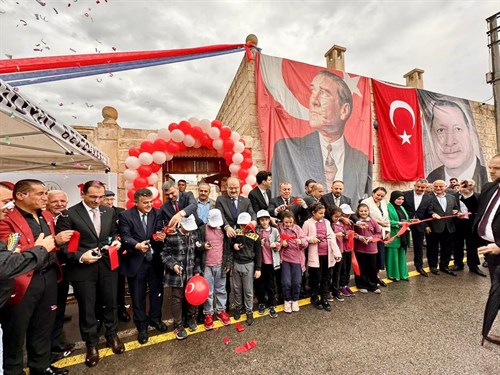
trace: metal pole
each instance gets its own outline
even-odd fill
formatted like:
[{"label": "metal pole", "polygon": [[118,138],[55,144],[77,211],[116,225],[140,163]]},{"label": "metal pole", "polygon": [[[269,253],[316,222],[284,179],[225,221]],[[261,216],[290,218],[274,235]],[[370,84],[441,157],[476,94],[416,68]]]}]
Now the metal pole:
[{"label": "metal pole", "polygon": [[487,33],[488,37],[492,65],[491,72],[487,74],[487,83],[492,84],[495,108],[496,128],[497,152],[500,152],[500,41],[499,37],[500,31],[500,11],[486,20],[488,24],[488,29]]}]

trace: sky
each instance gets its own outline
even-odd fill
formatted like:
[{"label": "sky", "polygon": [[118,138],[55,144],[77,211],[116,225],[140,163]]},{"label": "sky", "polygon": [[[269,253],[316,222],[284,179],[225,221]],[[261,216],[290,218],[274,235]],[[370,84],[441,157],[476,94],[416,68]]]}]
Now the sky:
[{"label": "sky", "polygon": [[[244,43],[248,33],[257,35],[262,53],[325,67],[324,53],[335,44],[347,47],[345,71],[398,84],[405,84],[404,74],[416,67],[424,70],[424,89],[493,105],[492,87],[485,82],[485,76],[490,70],[486,19],[500,10],[500,0],[459,1],[455,0],[291,1],[238,1],[183,0],[179,1],[115,0],[0,0],[0,59],[101,53],[162,50],[199,47],[211,45]],[[192,117],[214,120],[244,55],[239,53],[116,73],[19,87],[19,91],[63,123],[70,125],[95,125],[102,120],[101,109],[107,105],[115,107],[119,113],[118,123],[123,127],[155,130]]]}]

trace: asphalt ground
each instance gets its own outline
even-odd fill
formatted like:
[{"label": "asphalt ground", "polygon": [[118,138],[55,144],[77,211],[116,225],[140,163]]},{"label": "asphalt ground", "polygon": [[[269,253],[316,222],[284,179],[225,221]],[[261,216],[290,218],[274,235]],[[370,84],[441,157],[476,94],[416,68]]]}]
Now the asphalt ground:
[{"label": "asphalt ground", "polygon": [[[170,323],[168,333],[160,334],[152,329],[148,344],[140,345],[136,340],[136,331],[132,329],[120,330],[128,351],[116,356],[108,349],[100,349],[101,360],[97,367],[89,368],[84,365],[85,350],[82,346],[69,357],[57,362],[56,366],[68,366],[71,374],[213,374],[229,373],[248,374],[302,374],[325,373],[378,374],[500,374],[500,347],[490,343],[480,346],[482,319],[490,280],[462,270],[457,277],[442,274],[425,278],[412,271],[410,282],[391,283],[378,295],[371,293],[364,295],[359,293],[343,302],[332,302],[333,312],[317,310],[309,304],[309,300],[302,300],[300,313],[285,314],[280,306],[277,320],[266,315],[261,317],[255,312],[256,322],[250,327],[246,327],[244,315],[241,321],[246,330],[237,333],[234,323],[226,327],[217,322],[216,330],[205,332],[202,325],[184,341],[175,340]],[[255,339],[256,347],[244,353],[235,353],[235,348]],[[495,324],[491,333],[500,334],[500,323]],[[77,324],[75,311],[72,326]],[[66,326],[72,335],[76,331]],[[225,344],[224,338],[229,338],[229,344]]]}]

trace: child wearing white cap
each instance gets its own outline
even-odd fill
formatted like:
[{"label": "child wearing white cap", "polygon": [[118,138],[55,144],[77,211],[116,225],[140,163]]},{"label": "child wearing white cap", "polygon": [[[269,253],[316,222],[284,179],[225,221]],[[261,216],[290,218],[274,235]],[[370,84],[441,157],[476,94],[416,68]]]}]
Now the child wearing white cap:
[{"label": "child wearing white cap", "polygon": [[259,235],[255,233],[255,229],[251,225],[251,217],[249,213],[244,212],[239,214],[237,221],[240,228],[236,230],[236,235],[230,242],[233,253],[232,284],[234,294],[235,304],[234,318],[238,321],[241,317],[241,310],[244,304],[248,326],[252,325],[254,321],[253,314],[253,279],[258,279],[261,275],[261,247]]},{"label": "child wearing white cap", "polygon": [[227,238],[225,238],[225,232],[222,228],[223,224],[222,215],[220,209],[212,209],[208,211],[208,223],[200,228],[201,239],[204,243],[202,247],[206,250],[201,253],[201,267],[203,274],[209,285],[209,296],[203,306],[204,322],[204,326],[206,330],[210,330],[214,328],[213,320],[214,308],[214,300],[215,298],[216,316],[225,325],[230,324],[230,318],[225,309],[227,299],[226,282],[226,274],[230,269],[232,262],[232,253]]},{"label": "child wearing white cap", "polygon": [[261,210],[257,212],[257,218],[259,225],[257,229],[261,241],[262,259],[262,273],[260,278],[256,280],[255,286],[258,302],[258,311],[259,315],[264,315],[266,307],[266,293],[267,295],[267,305],[269,308],[269,316],[272,318],[277,318],[276,308],[277,296],[276,275],[275,270],[280,269],[280,258],[279,254],[280,242],[280,237],[277,228],[270,226],[270,213],[266,210]]}]

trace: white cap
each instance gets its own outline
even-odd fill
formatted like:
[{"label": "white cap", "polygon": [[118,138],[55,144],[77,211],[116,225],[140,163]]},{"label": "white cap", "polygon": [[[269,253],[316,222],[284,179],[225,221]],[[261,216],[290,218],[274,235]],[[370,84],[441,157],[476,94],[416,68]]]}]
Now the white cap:
[{"label": "white cap", "polygon": [[350,205],[346,204],[342,204],[341,206],[340,204],[340,208],[342,211],[342,213],[347,214],[354,214],[354,213],[351,208]]},{"label": "white cap", "polygon": [[215,208],[214,209],[210,209],[208,213],[208,223],[207,223],[209,226],[214,228],[219,227],[223,225],[223,221],[221,212],[219,209]]},{"label": "white cap", "polygon": [[182,226],[184,230],[188,231],[192,231],[197,229],[196,221],[195,220],[194,215],[190,215],[190,216],[183,218],[181,222],[181,226]]},{"label": "white cap", "polygon": [[259,210],[257,213],[257,219],[264,217],[269,217],[270,219],[270,215],[268,211],[266,210]]},{"label": "white cap", "polygon": [[240,213],[237,220],[237,224],[242,225],[246,225],[250,223],[251,221],[251,217],[249,213],[245,212],[241,213]]}]

